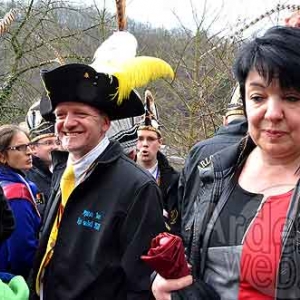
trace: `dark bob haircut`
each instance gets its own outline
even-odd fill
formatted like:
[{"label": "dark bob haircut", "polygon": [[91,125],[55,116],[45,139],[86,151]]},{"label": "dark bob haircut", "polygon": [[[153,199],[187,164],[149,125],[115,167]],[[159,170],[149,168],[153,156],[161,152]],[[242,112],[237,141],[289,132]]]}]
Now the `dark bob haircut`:
[{"label": "dark bob haircut", "polygon": [[244,45],[238,54],[232,70],[239,84],[241,96],[245,107],[245,83],[249,73],[251,70],[255,70],[270,84],[274,78],[278,79],[281,89],[294,89],[300,92],[300,28],[284,27],[280,26],[276,26],[269,29],[262,37],[258,37]]}]

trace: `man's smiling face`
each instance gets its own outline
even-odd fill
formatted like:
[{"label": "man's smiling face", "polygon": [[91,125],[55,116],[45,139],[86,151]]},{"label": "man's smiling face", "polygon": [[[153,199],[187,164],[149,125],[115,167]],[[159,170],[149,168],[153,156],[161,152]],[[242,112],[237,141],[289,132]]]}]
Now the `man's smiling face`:
[{"label": "man's smiling face", "polygon": [[56,122],[56,131],[62,143],[62,147],[69,152],[75,159],[79,159],[93,149],[103,138],[110,125],[110,121],[106,115],[102,114],[95,108],[82,103],[72,102],[63,102],[58,105],[55,110]]}]

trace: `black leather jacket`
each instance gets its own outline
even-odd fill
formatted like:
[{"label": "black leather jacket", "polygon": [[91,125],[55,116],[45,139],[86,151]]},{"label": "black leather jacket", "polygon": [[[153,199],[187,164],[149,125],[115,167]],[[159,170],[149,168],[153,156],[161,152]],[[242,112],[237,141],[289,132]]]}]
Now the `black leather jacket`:
[{"label": "black leather jacket", "polygon": [[[199,164],[190,175],[187,187],[180,203],[180,207],[182,222],[181,226],[183,239],[187,248],[187,253],[188,259],[193,267],[193,275],[196,280],[202,280],[205,268],[205,262],[209,240],[211,234],[213,229],[214,220],[218,217],[218,213],[225,204],[228,199],[232,189],[231,180],[255,146],[249,138],[244,138],[241,142],[216,153],[207,160],[205,165]],[[299,181],[294,190],[287,218],[289,221],[283,231],[282,238],[283,243],[279,270],[277,274],[276,295],[276,299],[300,299],[300,249],[299,245],[300,235],[299,226],[300,222],[299,213],[300,191]],[[219,209],[214,210],[217,204]]]}]

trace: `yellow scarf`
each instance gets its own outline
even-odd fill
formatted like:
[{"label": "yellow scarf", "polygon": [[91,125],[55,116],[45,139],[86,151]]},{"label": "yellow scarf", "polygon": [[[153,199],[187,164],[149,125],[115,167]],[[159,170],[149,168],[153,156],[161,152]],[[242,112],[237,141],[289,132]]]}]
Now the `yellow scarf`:
[{"label": "yellow scarf", "polygon": [[45,269],[49,263],[52,257],[58,233],[59,227],[64,210],[70,195],[75,187],[75,175],[73,165],[69,164],[66,168],[61,179],[60,185],[61,189],[61,202],[51,231],[47,245],[46,251],[42,261],[37,275],[36,282],[36,291],[39,296],[40,294],[40,289]]}]

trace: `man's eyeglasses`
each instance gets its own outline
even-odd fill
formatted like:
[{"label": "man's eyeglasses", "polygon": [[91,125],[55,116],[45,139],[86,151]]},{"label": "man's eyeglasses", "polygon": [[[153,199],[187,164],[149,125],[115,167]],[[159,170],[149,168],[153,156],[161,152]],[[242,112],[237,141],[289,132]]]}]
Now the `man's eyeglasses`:
[{"label": "man's eyeglasses", "polygon": [[153,143],[154,141],[159,140],[159,138],[151,137],[144,137],[140,136],[139,138],[138,136],[138,142],[144,142],[145,140],[149,143]]},{"label": "man's eyeglasses", "polygon": [[49,141],[40,142],[36,142],[32,144],[34,145],[38,145],[53,146],[57,146],[61,145],[61,142],[58,140],[47,140]]},{"label": "man's eyeglasses", "polygon": [[28,147],[30,148],[36,143],[29,143],[27,144],[23,144],[15,146],[10,146],[5,149],[7,150],[14,150],[19,151],[26,152]]}]

